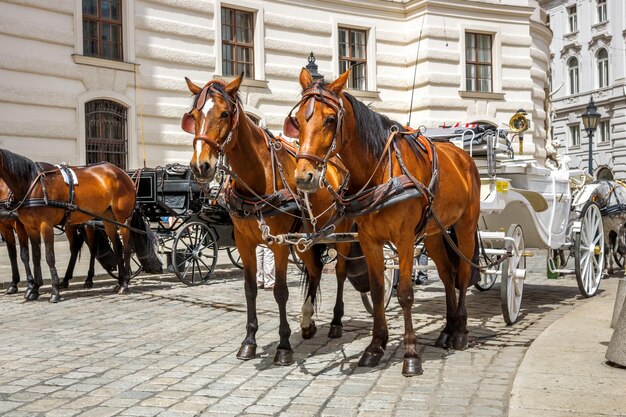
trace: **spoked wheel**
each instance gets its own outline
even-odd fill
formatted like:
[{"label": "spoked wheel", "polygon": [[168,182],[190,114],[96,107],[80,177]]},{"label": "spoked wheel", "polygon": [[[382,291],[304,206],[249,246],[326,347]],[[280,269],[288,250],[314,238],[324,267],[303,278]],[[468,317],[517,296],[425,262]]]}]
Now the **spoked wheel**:
[{"label": "spoked wheel", "polygon": [[[385,265],[384,282],[385,287],[384,292],[384,308],[386,309],[390,302],[393,292],[394,287],[397,283],[399,278],[399,269],[397,269],[398,259],[397,252],[395,248],[392,244],[388,243],[384,246]],[[368,313],[373,314],[373,305],[370,292],[361,293],[362,302],[365,308]],[[391,268],[394,264],[397,268]]]},{"label": "spoked wheel", "polygon": [[610,248],[613,259],[616,264],[620,269],[624,269],[624,256],[625,254],[620,250],[619,245],[616,241]]},{"label": "spoked wheel", "polygon": [[305,270],[304,262],[297,256],[296,251],[296,250],[293,245],[290,245],[290,247],[289,252],[290,250],[289,262],[296,265],[297,268],[302,272],[306,271]]},{"label": "spoked wheel", "polygon": [[[486,291],[492,288],[495,283],[497,279],[498,273],[480,273],[480,281],[474,284],[475,288],[481,291]],[[495,255],[483,255],[481,252],[481,256],[479,256],[478,262],[480,266],[486,266],[493,263],[498,262],[499,256]],[[482,243],[485,249],[492,249],[493,245],[491,242],[487,241]],[[496,268],[496,271],[500,269],[501,265],[498,265],[490,269]]]},{"label": "spoked wheel", "polygon": [[232,264],[238,268],[243,269],[243,265],[241,261],[241,257],[236,247],[229,247],[226,249],[229,259],[231,260]]},{"label": "spoked wheel", "polygon": [[185,284],[189,286],[193,286],[206,283],[214,271],[218,255],[217,238],[212,229],[202,222],[190,222],[181,228],[174,240],[172,248],[172,262],[174,271],[178,278]]},{"label": "spoked wheel", "polygon": [[523,255],[525,246],[522,229],[520,225],[512,224],[506,234],[505,249],[512,255],[502,262],[501,267],[501,305],[504,319],[506,323],[510,325],[515,323],[518,319],[521,303],[524,283],[526,272],[526,261]]},{"label": "spoked wheel", "polygon": [[576,233],[574,250],[575,264],[575,273],[579,289],[582,295],[587,298],[596,294],[600,284],[604,267],[604,236],[603,223],[600,211],[597,205],[592,202],[588,202],[584,207],[580,215],[581,227],[580,232]]},{"label": "spoked wheel", "polygon": [[[130,274],[131,278],[135,278],[137,276],[142,272],[143,272],[143,268],[140,263],[135,252],[132,252],[130,266]],[[117,270],[107,270],[107,273],[112,277],[119,280],[119,275]]]}]

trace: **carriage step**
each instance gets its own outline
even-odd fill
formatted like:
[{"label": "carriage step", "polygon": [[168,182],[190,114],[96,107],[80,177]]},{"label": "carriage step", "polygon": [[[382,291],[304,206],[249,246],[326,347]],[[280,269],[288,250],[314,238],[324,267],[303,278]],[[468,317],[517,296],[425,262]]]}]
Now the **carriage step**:
[{"label": "carriage step", "polygon": [[575,273],[575,270],[571,269],[554,269],[550,271],[557,274],[571,274]]}]

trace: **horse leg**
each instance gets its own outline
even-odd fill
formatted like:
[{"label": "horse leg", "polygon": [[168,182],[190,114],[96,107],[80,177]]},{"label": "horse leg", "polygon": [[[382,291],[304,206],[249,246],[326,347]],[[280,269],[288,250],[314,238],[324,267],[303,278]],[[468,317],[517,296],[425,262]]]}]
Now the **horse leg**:
[{"label": "horse leg", "polygon": [[85,241],[86,241],[90,251],[89,267],[86,279],[83,285],[83,288],[93,288],[93,278],[95,274],[95,263],[97,252],[94,244],[95,238],[95,229],[89,226],[85,226],[84,230],[85,236]]},{"label": "horse leg", "polygon": [[[470,264],[461,259],[458,266],[458,274],[457,278],[458,282],[459,295],[458,302],[454,316],[454,324],[452,338],[452,347],[456,350],[464,350],[468,345],[467,314],[465,303],[467,288],[469,287],[474,269]],[[457,232],[458,248],[465,257],[476,262],[474,255],[476,244],[476,235],[475,226],[472,226],[471,221],[465,228],[462,222],[458,222],[454,227]]]},{"label": "horse leg", "polygon": [[397,290],[397,297],[403,312],[405,332],[404,337],[405,352],[404,357],[402,374],[409,377],[423,374],[421,360],[417,347],[417,338],[413,328],[412,313],[412,308],[414,300],[414,294],[412,276],[414,252],[414,243],[411,235],[411,238],[396,245],[399,257],[399,280]]},{"label": "horse leg", "polygon": [[68,265],[64,277],[59,286],[62,289],[67,289],[69,286],[69,281],[72,279],[75,266],[80,250],[84,242],[84,237],[78,231],[77,227],[68,225],[66,228],[66,236],[68,240],[70,249],[70,257]]},{"label": "horse leg", "polygon": [[329,330],[328,337],[333,338],[338,338],[342,336],[343,325],[342,320],[344,313],[344,301],[343,303],[344,286],[347,275],[346,262],[345,256],[347,256],[350,247],[350,243],[342,243],[340,244],[336,244],[336,249],[339,255],[337,257],[335,270],[337,283],[336,301],[333,310],[333,317]]},{"label": "horse leg", "polygon": [[[34,275],[29,280],[28,287],[23,297],[28,301],[33,301],[39,299],[39,289],[43,282],[41,263],[41,238],[40,231],[35,228],[27,228],[26,231],[31,244],[32,252]],[[23,262],[27,265],[29,261],[28,246],[24,245],[21,249],[21,254]]]},{"label": "horse leg", "polygon": [[[130,235],[131,233],[129,229],[125,227],[121,227],[118,232],[121,237],[122,243],[122,255],[124,263],[123,273],[124,279],[121,279],[122,283],[122,288],[117,292],[120,294],[127,294],[130,292],[128,286],[131,278],[130,269],[131,260],[132,252],[132,248],[130,240],[131,236]],[[121,270],[120,272],[120,277],[122,276]]]},{"label": "horse leg", "polygon": [[59,278],[55,264],[54,241],[54,230],[52,226],[47,223],[43,223],[41,227],[41,231],[44,241],[46,253],[46,260],[50,270],[51,276],[51,296],[49,301],[53,303],[58,303],[61,299],[59,289]]},{"label": "horse leg", "polygon": [[118,264],[118,284],[114,287],[114,292],[118,292],[122,291],[123,285],[125,278],[124,273],[125,275],[124,259],[123,254],[122,243],[119,236],[117,232],[117,228],[111,223],[105,222],[104,227],[106,233],[113,246],[113,250],[117,258]]},{"label": "horse leg", "polygon": [[[237,358],[241,360],[249,360],[254,358],[256,353],[256,333],[258,329],[258,323],[256,309],[256,300],[258,291],[256,281],[256,273],[257,267],[255,249],[255,245],[247,242],[244,246],[240,244],[237,248],[241,257],[241,261],[243,265],[244,281],[244,288],[246,300],[247,314],[246,335],[237,354]],[[245,239],[236,239],[237,243]]]},{"label": "horse leg", "polygon": [[431,235],[424,238],[425,245],[428,255],[434,262],[437,268],[438,274],[441,280],[444,285],[446,297],[446,323],[437,340],[435,346],[447,349],[450,345],[454,328],[454,320],[457,303],[455,285],[455,272],[451,267],[450,260],[441,235]]},{"label": "horse leg", "polygon": [[317,328],[313,319],[316,296],[320,283],[321,273],[323,266],[319,258],[313,249],[299,254],[299,256],[303,261],[306,268],[307,280],[308,278],[307,291],[305,301],[302,307],[301,330],[302,337],[305,339],[310,339],[315,335]]},{"label": "horse leg", "polygon": [[8,227],[5,229],[3,225],[3,229],[1,234],[7,246],[7,250],[9,257],[11,265],[12,273],[12,281],[9,287],[5,292],[7,294],[14,294],[18,292],[18,284],[20,280],[20,275],[18,266],[17,261],[17,249],[14,231],[12,228]]},{"label": "horse leg", "polygon": [[357,365],[371,367],[377,366],[384,353],[388,339],[388,330],[385,316],[384,299],[384,267],[383,242],[376,242],[373,237],[367,235],[364,229],[359,228],[360,243],[367,262],[368,267],[370,291],[373,309],[373,325],[372,340],[364,352]]},{"label": "horse leg", "polygon": [[24,226],[21,222],[17,221],[15,225],[15,232],[16,232],[20,247],[20,257],[24,266],[28,288],[32,289],[34,284],[34,280],[30,265],[29,245],[29,238]]},{"label": "horse leg", "polygon": [[288,298],[288,289],[286,280],[288,260],[288,246],[273,245],[271,248],[274,254],[275,262],[275,283],[273,293],[275,299],[278,305],[279,311],[279,333],[280,339],[274,359],[274,364],[283,366],[290,365],[294,362],[292,349],[289,340],[291,334],[291,330],[288,321],[286,309]]}]

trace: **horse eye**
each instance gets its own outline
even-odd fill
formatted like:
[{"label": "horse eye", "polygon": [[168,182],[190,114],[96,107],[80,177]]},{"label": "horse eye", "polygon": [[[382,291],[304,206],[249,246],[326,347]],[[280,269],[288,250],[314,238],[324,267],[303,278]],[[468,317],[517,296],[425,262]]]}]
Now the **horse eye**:
[{"label": "horse eye", "polygon": [[225,118],[224,119],[228,117],[229,116],[229,112],[227,111],[225,111],[221,113],[221,118]]},{"label": "horse eye", "polygon": [[335,122],[336,118],[335,116],[328,116],[327,118],[326,116],[325,122],[327,125],[331,124]]}]

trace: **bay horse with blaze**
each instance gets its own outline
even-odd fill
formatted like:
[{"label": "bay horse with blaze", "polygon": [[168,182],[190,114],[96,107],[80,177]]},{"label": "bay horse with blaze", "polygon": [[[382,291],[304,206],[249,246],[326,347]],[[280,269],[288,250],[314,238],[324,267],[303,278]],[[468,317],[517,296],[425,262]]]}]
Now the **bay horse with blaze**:
[{"label": "bay horse with blaze", "polygon": [[[299,136],[300,148],[295,176],[298,188],[304,192],[316,192],[320,183],[320,175],[329,157],[339,155],[350,173],[349,194],[358,195],[368,188],[385,184],[392,178],[404,176],[420,191],[420,196],[356,217],[360,242],[368,264],[373,310],[373,337],[359,361],[359,366],[377,366],[384,353],[388,339],[383,296],[384,286],[384,267],[383,244],[391,241],[398,250],[400,274],[397,294],[404,318],[404,353],[403,376],[421,375],[422,367],[412,320],[411,310],[414,299],[411,277],[415,239],[423,236],[428,256],[433,259],[445,287],[446,299],[446,323],[437,341],[437,346],[464,349],[467,345],[467,313],[465,305],[466,289],[478,276],[478,271],[451,250],[451,245],[444,236],[446,227],[452,229],[459,251],[466,260],[477,260],[477,225],[480,208],[480,178],[475,164],[465,151],[450,143],[432,143],[420,135],[414,136],[403,134],[406,130],[398,123],[372,110],[343,90],[350,74],[350,69],[332,83],[314,82],[308,71],[302,69],[299,79],[303,91],[299,109],[285,120],[285,132],[290,136]],[[433,217],[424,216],[432,209]],[[454,287],[459,289],[458,299]],[[438,217],[441,228],[435,221]]]},{"label": "bay horse with blaze", "polygon": [[[289,142],[274,137],[268,132],[258,126],[245,114],[238,93],[243,74],[228,84],[221,81],[211,81],[201,87],[186,79],[187,85],[194,97],[193,109],[183,116],[182,129],[194,135],[194,151],[190,164],[197,181],[201,183],[211,182],[220,166],[220,160],[225,157],[228,162],[230,172],[233,177],[231,193],[242,198],[261,202],[270,195],[275,195],[277,190],[294,190],[295,151]],[[257,245],[267,243],[260,229],[260,218],[253,215],[241,216],[230,210],[233,224],[235,241],[244,267],[244,285],[247,308],[246,336],[237,355],[239,359],[246,360],[254,358],[256,353],[256,334],[258,327],[256,308],[257,289],[255,276],[257,268],[255,249]],[[270,242],[268,246],[274,254],[276,279],[273,294],[278,305],[280,322],[279,329],[280,339],[274,361],[278,365],[287,365],[293,363],[293,353],[289,340],[291,332],[287,317],[288,288],[286,279],[289,251],[288,246]],[[297,253],[305,264],[309,280],[306,299],[302,309],[301,329],[303,338],[308,339],[316,333],[316,327],[312,319],[316,296],[323,266],[319,255],[312,250]],[[343,300],[343,287],[346,276],[346,261],[339,255],[336,266],[337,282],[337,296],[328,337],[340,337],[342,332]],[[274,235],[292,232],[301,221],[296,215],[275,210],[263,218],[270,231]],[[329,193],[324,190],[309,196],[313,213],[320,216],[317,221],[322,224],[332,216],[333,201]],[[330,166],[326,175],[329,182],[339,187],[344,175],[334,166]],[[349,250],[349,243],[336,245],[337,252],[346,255]],[[342,221],[337,230],[348,230],[348,224]],[[304,221],[306,227],[311,227],[310,222]]]}]

